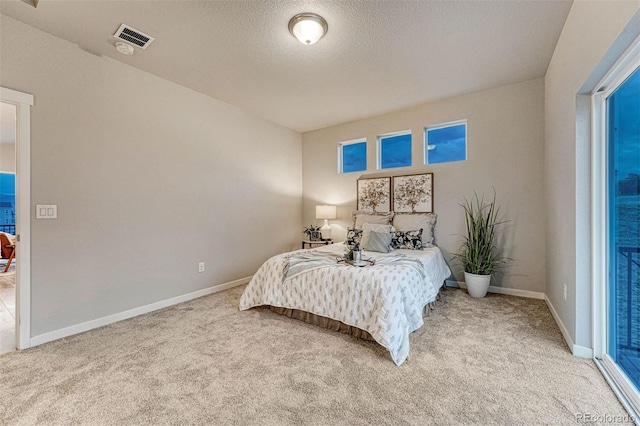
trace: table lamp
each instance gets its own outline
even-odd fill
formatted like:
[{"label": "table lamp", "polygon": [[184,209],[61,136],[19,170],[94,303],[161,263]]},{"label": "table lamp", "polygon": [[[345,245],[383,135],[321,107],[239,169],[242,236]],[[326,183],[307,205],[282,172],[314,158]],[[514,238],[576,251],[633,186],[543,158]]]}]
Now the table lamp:
[{"label": "table lamp", "polygon": [[323,240],[327,240],[331,239],[331,228],[328,223],[328,219],[335,219],[337,210],[336,206],[326,205],[317,205],[316,208],[316,219],[324,219],[324,224],[321,228],[321,234]]}]

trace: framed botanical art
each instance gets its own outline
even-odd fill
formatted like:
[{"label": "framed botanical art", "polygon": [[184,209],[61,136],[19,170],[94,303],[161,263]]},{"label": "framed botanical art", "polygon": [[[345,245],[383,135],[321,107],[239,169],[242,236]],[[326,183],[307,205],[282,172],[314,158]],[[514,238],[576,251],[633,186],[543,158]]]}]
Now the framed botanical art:
[{"label": "framed botanical art", "polygon": [[380,212],[391,212],[391,177],[383,177],[381,178],[365,178],[357,180],[357,210],[371,212],[375,213]]},{"label": "framed botanical art", "polygon": [[433,213],[433,173],[420,174],[397,176],[393,176],[393,208],[396,213]]}]

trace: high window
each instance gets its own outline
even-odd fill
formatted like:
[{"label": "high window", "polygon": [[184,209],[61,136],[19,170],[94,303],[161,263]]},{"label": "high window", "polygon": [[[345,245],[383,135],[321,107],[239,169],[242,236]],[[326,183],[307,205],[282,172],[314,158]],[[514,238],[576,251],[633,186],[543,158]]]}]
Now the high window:
[{"label": "high window", "polygon": [[384,169],[411,166],[412,160],[412,135],[410,131],[405,131],[382,135],[377,136],[378,146],[378,169]]},{"label": "high window", "polygon": [[459,122],[449,123],[426,127],[424,132],[425,148],[425,164],[433,164],[466,160],[467,130],[467,125],[466,121],[457,121]]},{"label": "high window", "polygon": [[366,146],[366,140],[357,140],[353,141],[349,141],[338,143],[338,169],[339,173],[348,173],[353,172],[366,171],[367,167]]}]

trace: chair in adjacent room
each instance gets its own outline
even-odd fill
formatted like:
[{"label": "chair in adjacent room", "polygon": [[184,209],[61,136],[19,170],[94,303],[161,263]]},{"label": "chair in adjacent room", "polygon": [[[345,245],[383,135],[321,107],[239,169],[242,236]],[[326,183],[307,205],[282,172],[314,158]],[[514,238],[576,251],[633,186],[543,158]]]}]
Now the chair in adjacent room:
[{"label": "chair in adjacent room", "polygon": [[5,267],[4,272],[8,271],[12,262],[15,257],[15,244],[14,239],[15,237],[5,233],[0,233],[0,251],[2,259],[8,259],[7,263]]}]

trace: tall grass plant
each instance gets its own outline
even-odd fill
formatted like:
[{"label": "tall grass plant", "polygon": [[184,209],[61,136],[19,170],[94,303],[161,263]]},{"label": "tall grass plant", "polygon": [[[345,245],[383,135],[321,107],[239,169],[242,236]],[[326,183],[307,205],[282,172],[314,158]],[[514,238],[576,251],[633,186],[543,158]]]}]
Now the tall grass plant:
[{"label": "tall grass plant", "polygon": [[465,272],[480,275],[492,275],[509,259],[503,256],[496,245],[496,228],[506,221],[499,221],[499,208],[496,204],[496,195],[494,190],[493,198],[489,201],[485,201],[484,196],[480,197],[476,192],[470,200],[464,199],[464,203],[459,204],[464,208],[467,232],[466,236],[463,236],[463,242],[458,252],[455,256],[462,265]]}]

